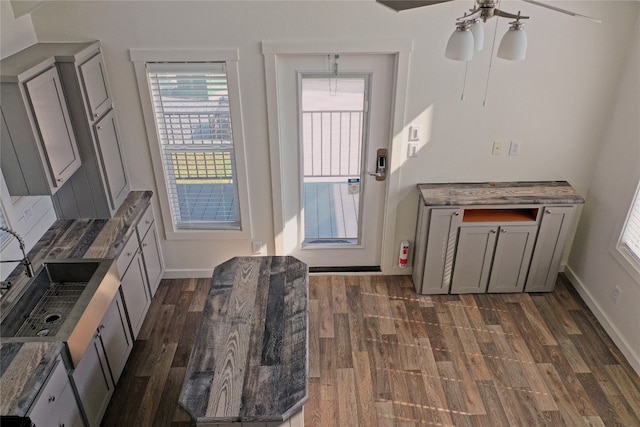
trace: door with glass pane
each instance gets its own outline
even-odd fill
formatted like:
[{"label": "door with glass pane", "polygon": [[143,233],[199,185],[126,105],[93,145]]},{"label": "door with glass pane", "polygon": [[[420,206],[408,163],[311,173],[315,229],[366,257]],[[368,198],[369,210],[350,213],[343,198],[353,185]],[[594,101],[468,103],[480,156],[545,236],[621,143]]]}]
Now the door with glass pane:
[{"label": "door with glass pane", "polygon": [[[376,267],[380,265],[382,227],[384,214],[384,202],[387,181],[371,175],[378,165],[377,150],[389,148],[393,58],[389,55],[340,55],[338,71],[326,69],[327,56],[309,56],[288,57],[282,60],[279,76],[282,125],[287,138],[288,149],[283,154],[284,203],[298,208],[288,210],[296,215],[284,231],[286,253],[295,256],[313,267]],[[290,180],[297,180],[294,186]],[[291,197],[294,189],[296,197]]]}]

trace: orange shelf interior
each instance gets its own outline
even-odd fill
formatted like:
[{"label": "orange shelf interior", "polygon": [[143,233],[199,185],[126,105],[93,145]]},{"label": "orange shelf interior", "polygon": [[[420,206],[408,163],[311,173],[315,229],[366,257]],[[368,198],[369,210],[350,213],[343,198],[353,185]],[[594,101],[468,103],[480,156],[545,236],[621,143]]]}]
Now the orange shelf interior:
[{"label": "orange shelf interior", "polygon": [[511,222],[536,221],[538,212],[538,209],[534,208],[530,209],[469,209],[464,211],[463,222]]}]

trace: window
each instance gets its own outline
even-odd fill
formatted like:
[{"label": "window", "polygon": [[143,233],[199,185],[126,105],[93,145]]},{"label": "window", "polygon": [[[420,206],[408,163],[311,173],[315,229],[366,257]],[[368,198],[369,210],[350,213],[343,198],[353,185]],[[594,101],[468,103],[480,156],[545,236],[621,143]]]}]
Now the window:
[{"label": "window", "polygon": [[622,233],[621,242],[622,247],[627,250],[637,263],[640,263],[640,186],[637,190]]},{"label": "window", "polygon": [[184,53],[169,52],[166,59],[162,59],[162,53],[146,51],[130,51],[136,67],[152,154],[167,238],[204,238],[223,231],[226,238],[248,236],[248,197],[246,187],[237,63],[236,51],[187,53],[185,59],[177,59]]}]

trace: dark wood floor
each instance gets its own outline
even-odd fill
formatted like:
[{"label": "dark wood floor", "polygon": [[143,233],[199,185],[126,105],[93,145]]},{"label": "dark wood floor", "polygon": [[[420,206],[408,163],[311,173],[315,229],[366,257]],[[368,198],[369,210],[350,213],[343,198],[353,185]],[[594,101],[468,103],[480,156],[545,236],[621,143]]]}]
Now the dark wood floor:
[{"label": "dark wood floor", "polygon": [[[374,276],[311,276],[310,283],[309,400],[305,407],[305,426],[417,427],[426,426],[640,426],[640,380],[566,279],[561,276],[553,294],[531,294],[416,296],[410,277]],[[209,285],[210,279],[162,280],[128,363],[103,420],[102,426],[185,426],[190,423],[177,401],[197,326]]]}]

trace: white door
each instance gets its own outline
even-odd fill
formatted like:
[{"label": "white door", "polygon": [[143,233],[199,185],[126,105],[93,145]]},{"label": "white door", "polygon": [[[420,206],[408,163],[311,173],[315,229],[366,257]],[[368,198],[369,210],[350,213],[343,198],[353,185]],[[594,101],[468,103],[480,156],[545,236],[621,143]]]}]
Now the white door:
[{"label": "white door", "polygon": [[285,254],[294,256],[313,267],[380,267],[386,188],[388,180],[389,151],[391,138],[390,123],[392,108],[394,56],[381,54],[341,54],[337,55],[297,55],[281,57],[278,64],[278,101],[281,130],[282,199],[286,222],[283,232]]}]

